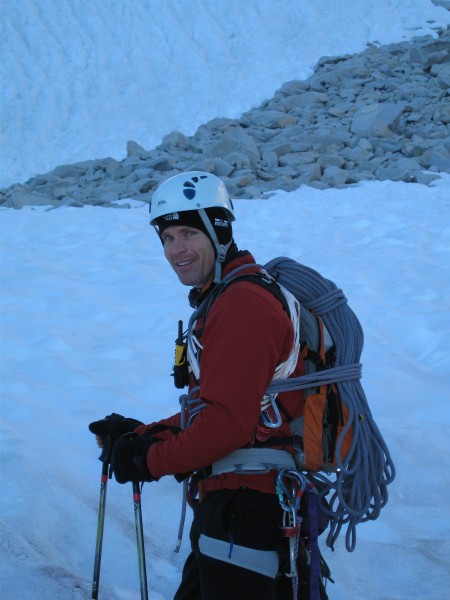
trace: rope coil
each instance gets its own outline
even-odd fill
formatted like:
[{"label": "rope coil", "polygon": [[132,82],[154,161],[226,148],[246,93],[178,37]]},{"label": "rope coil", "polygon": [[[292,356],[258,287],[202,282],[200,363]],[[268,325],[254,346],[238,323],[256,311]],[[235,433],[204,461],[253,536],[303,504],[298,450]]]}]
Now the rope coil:
[{"label": "rope coil", "polygon": [[[341,398],[347,407],[349,414],[348,420],[338,440],[336,449],[337,465],[334,482],[325,473],[314,473],[312,477],[322,499],[329,495],[327,508],[325,502],[320,502],[320,508],[330,517],[330,529],[327,539],[327,545],[332,548],[342,529],[346,525],[345,545],[348,551],[352,553],[356,544],[356,525],[367,520],[375,520],[388,499],[387,487],[395,477],[395,468],[384,440],[373,418],[360,381],[362,364],[359,363],[364,341],[362,328],[356,316],[348,305],[344,294],[335,284],[312,269],[286,257],[278,257],[263,267],[282,285],[295,295],[302,305],[321,317],[337,348],[335,367],[326,371],[287,380],[272,381],[268,390],[280,392],[304,388],[325,383],[336,383]],[[344,437],[349,428],[353,426],[353,440],[347,456],[342,460],[340,450]]]}]

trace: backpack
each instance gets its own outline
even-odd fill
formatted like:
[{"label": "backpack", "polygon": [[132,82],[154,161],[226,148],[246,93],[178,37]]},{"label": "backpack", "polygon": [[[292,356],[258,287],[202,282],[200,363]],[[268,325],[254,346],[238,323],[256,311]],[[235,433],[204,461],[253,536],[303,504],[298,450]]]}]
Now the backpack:
[{"label": "backpack", "polygon": [[[283,295],[292,294],[300,304],[300,349],[304,364],[305,374],[301,377],[282,380],[274,380],[268,388],[268,392],[279,392],[296,389],[304,389],[304,415],[297,419],[290,419],[286,410],[282,408],[290,423],[293,435],[301,438],[301,444],[296,455],[297,467],[312,472],[324,471],[328,473],[340,471],[352,447],[354,436],[354,425],[349,419],[348,391],[339,384],[343,381],[361,379],[361,366],[359,362],[363,341],[362,327],[349,305],[341,289],[312,269],[290,259],[278,258],[265,265],[264,270],[274,279]],[[337,319],[338,307],[341,307],[341,320]],[[359,410],[359,419],[364,418]]]},{"label": "backpack", "polygon": [[[375,520],[388,499],[387,487],[395,478],[395,469],[385,442],[373,418],[361,384],[362,365],[359,361],[363,346],[363,331],[342,290],[316,271],[289,258],[279,256],[263,266],[250,265],[260,269],[259,273],[241,273],[248,265],[235,269],[216,285],[212,293],[193,315],[188,328],[201,316],[205,319],[214,301],[225,288],[236,281],[252,281],[262,286],[277,297],[289,315],[292,311],[292,295],[300,307],[300,319],[294,322],[299,329],[300,351],[304,360],[305,374],[299,377],[274,378],[267,389],[265,397],[275,399],[270,405],[266,404],[261,414],[264,422],[273,428],[281,410],[290,424],[297,468],[305,472],[317,491],[319,508],[330,520],[330,529],[326,544],[332,548],[342,528],[346,524],[346,547],[349,552],[354,550],[356,543],[356,525],[362,521]],[[305,396],[304,413],[302,417],[292,419],[277,397],[277,393],[303,389]]]}]

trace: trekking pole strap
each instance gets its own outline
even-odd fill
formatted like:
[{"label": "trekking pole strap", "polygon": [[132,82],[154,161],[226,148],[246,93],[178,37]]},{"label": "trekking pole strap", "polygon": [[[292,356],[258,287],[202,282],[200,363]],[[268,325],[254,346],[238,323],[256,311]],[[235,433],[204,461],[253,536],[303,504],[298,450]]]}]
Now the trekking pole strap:
[{"label": "trekking pole strap", "polygon": [[235,451],[212,464],[212,476],[231,472],[239,474],[262,474],[267,473],[272,470],[287,469],[296,469],[295,461],[292,455],[286,451],[267,448],[249,448]]}]

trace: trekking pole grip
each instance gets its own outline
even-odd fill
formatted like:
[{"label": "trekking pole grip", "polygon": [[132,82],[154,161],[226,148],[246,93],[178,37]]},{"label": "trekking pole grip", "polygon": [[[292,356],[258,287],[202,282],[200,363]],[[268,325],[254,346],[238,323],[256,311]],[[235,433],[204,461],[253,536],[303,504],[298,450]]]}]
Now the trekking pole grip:
[{"label": "trekking pole grip", "polygon": [[113,445],[112,435],[109,433],[102,435],[103,441],[102,451],[98,459],[104,464],[106,463],[108,465],[111,461],[111,457],[112,453]]}]

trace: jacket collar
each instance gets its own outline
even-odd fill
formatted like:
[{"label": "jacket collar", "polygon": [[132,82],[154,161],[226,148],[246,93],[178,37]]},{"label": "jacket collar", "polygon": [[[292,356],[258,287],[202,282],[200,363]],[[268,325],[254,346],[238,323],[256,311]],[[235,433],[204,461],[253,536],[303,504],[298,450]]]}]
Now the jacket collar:
[{"label": "jacket collar", "polygon": [[[224,264],[223,269],[222,278],[235,269],[242,266],[255,264],[255,259],[248,250],[240,251],[236,248],[235,251],[228,256]],[[197,308],[201,303],[212,291],[216,285],[212,280],[200,290],[196,288],[192,288],[189,293],[189,303],[192,308]]]}]

